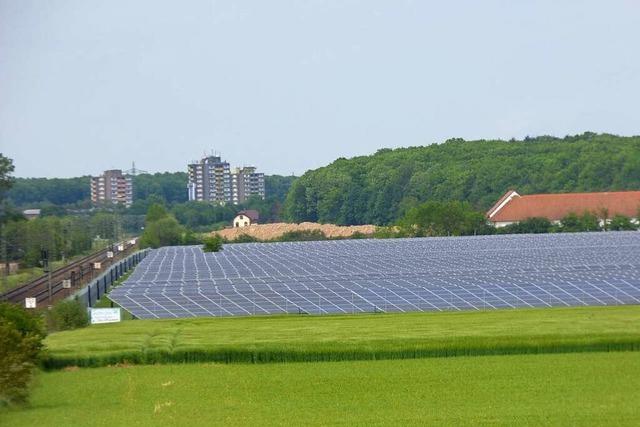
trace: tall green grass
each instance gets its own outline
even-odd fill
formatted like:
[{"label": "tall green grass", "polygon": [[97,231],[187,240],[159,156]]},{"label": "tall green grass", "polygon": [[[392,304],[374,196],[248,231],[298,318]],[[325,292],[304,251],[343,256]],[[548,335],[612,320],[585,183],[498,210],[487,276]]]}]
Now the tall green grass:
[{"label": "tall green grass", "polygon": [[106,325],[95,325],[84,329],[51,334],[47,339],[48,353],[43,365],[50,369],[72,366],[98,367],[120,363],[142,364],[211,362],[234,363],[310,362],[323,361],[401,359],[479,355],[526,354],[609,351],[640,351],[640,306],[621,306],[444,313],[421,313],[348,316],[299,316],[227,318],[205,318],[166,320],[132,321]]},{"label": "tall green grass", "polygon": [[53,369],[69,366],[98,367],[119,364],[151,364],[215,362],[224,363],[266,363],[311,362],[408,359],[438,357],[565,353],[627,351],[640,351],[640,340],[638,336],[628,336],[620,335],[599,337],[538,337],[531,339],[524,337],[505,337],[498,339],[477,340],[463,337],[451,342],[442,341],[420,342],[401,342],[372,344],[354,348],[338,343],[328,343],[320,345],[307,345],[303,347],[293,347],[285,345],[224,347],[183,350],[146,349],[134,352],[125,351],[102,355],[54,356],[45,359],[44,368]]},{"label": "tall green grass", "polygon": [[221,426],[273,425],[408,426],[442,425],[569,426],[636,426],[640,417],[640,352],[617,352],[613,353],[596,353],[442,358],[395,361],[365,361],[322,363],[258,364],[197,364],[108,367],[47,372],[38,375],[29,408],[0,411],[0,426],[156,426],[160,425]]}]

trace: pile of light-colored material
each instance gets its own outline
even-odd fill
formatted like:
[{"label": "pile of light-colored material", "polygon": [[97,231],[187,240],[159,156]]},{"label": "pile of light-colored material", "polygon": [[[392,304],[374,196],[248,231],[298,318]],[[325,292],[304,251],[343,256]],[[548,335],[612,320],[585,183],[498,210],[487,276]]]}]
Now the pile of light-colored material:
[{"label": "pile of light-colored material", "polygon": [[213,232],[213,234],[217,234],[229,240],[233,240],[243,234],[251,236],[261,240],[270,240],[278,238],[285,233],[295,231],[305,231],[318,230],[324,233],[326,237],[330,238],[339,237],[349,237],[358,232],[367,235],[374,233],[376,227],[372,225],[340,226],[330,224],[323,224],[308,222],[304,222],[299,224],[291,223],[280,223],[258,224],[240,228],[230,228]]}]

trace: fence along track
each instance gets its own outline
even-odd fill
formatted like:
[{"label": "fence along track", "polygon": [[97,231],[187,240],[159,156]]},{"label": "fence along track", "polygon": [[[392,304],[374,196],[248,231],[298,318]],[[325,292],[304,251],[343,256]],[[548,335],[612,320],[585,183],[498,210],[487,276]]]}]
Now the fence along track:
[{"label": "fence along track", "polygon": [[[93,264],[96,262],[104,263],[109,260],[115,261],[132,253],[135,246],[128,240],[113,245],[115,246],[124,245],[125,249],[114,254],[114,258],[107,258],[108,247],[99,251],[84,257],[51,272],[51,289],[52,303],[63,298],[91,281],[96,274],[93,274]],[[47,301],[49,297],[48,278],[47,273],[25,284],[10,290],[0,295],[0,301],[6,301],[19,304],[23,304],[26,298],[35,297],[38,305],[42,302]],[[65,289],[62,282],[66,279],[72,279],[72,289]]]}]

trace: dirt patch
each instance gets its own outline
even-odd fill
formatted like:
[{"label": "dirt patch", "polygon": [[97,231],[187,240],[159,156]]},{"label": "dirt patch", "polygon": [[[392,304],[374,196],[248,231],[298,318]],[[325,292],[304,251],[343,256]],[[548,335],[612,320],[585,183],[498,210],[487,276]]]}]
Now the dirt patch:
[{"label": "dirt patch", "polygon": [[134,365],[129,363],[125,361],[126,362],[117,363],[113,365],[110,365],[110,367],[124,369],[130,368],[134,366]]},{"label": "dirt patch", "polygon": [[230,228],[214,232],[213,234],[219,234],[220,236],[229,240],[233,240],[243,234],[249,235],[261,240],[271,240],[279,237],[288,232],[318,230],[324,233],[328,238],[343,237],[349,237],[356,233],[370,235],[375,232],[375,226],[371,225],[343,226],[339,226],[331,224],[323,224],[308,222],[304,222],[299,224],[291,223],[281,223],[261,224],[251,225],[247,227],[239,228]]},{"label": "dirt patch", "polygon": [[156,414],[162,411],[164,408],[173,406],[175,402],[171,401],[166,401],[164,402],[159,402],[155,403],[154,408],[154,413],[156,413]]}]

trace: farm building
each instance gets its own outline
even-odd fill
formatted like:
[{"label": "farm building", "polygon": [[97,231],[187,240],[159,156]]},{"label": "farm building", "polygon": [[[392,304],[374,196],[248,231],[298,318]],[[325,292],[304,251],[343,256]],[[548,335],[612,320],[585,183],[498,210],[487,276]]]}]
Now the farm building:
[{"label": "farm building", "polygon": [[252,225],[258,223],[259,219],[259,212],[255,210],[245,210],[238,212],[233,221],[233,228],[240,228]]},{"label": "farm building", "polygon": [[583,193],[547,194],[521,195],[514,190],[510,190],[504,195],[497,202],[486,214],[488,220],[498,227],[503,227],[529,218],[538,217],[546,218],[552,222],[557,222],[570,213],[581,214],[588,212],[594,214],[602,221],[609,219],[617,215],[623,215],[637,221],[638,213],[640,206],[640,191],[597,192]]}]

